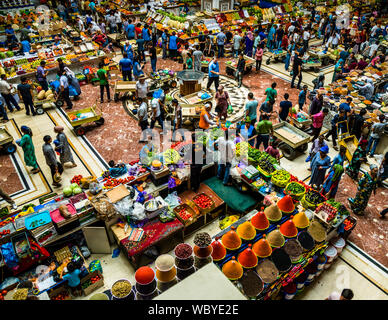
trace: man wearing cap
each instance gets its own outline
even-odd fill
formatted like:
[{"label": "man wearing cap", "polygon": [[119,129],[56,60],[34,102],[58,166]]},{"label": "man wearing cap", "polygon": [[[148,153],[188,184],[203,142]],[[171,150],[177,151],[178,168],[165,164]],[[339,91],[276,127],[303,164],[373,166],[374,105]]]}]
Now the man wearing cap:
[{"label": "man wearing cap", "polygon": [[59,142],[55,149],[60,154],[59,156],[62,167],[65,163],[70,162],[73,164],[69,168],[77,167],[77,165],[74,160],[68,140],[64,132],[63,133],[64,129],[62,126],[55,126],[54,128],[54,132],[58,134],[57,135],[56,140]]},{"label": "man wearing cap", "polygon": [[149,86],[147,80],[146,82],[146,77],[145,75],[141,75],[136,83],[136,97],[144,99],[147,98],[147,95],[149,91]]},{"label": "man wearing cap", "polygon": [[209,63],[208,70],[208,77],[207,90],[210,90],[211,85],[214,81],[215,86],[215,90],[218,91],[219,83],[219,78],[220,72],[218,60],[215,56],[212,61]]}]

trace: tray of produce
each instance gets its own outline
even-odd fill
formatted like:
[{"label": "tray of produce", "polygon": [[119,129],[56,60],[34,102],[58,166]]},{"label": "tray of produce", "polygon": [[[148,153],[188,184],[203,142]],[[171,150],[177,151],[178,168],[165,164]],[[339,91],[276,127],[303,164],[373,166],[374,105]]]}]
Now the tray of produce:
[{"label": "tray of produce", "polygon": [[205,214],[211,211],[215,208],[215,204],[213,200],[207,195],[204,193],[200,193],[193,198],[194,203],[196,204],[202,214]]},{"label": "tray of produce", "polygon": [[257,169],[262,174],[266,177],[269,178],[276,169],[274,165],[266,158],[263,157],[259,159]]},{"label": "tray of produce", "polygon": [[291,181],[293,182],[288,183],[284,190],[284,191],[285,194],[289,194],[294,200],[298,200],[298,201],[302,198],[306,191],[306,189],[303,185],[296,181]]},{"label": "tray of produce", "polygon": [[271,178],[271,182],[275,185],[281,188],[282,188],[286,187],[290,180],[290,173],[283,169],[279,170],[277,170],[272,173]]},{"label": "tray of produce", "polygon": [[301,201],[302,206],[306,209],[314,209],[319,205],[327,200],[325,197],[315,190],[313,189],[311,189],[306,192]]},{"label": "tray of produce", "polygon": [[195,217],[196,217],[195,212],[189,205],[185,204],[182,204],[174,208],[174,212],[176,217],[186,226],[192,223],[196,220]]}]

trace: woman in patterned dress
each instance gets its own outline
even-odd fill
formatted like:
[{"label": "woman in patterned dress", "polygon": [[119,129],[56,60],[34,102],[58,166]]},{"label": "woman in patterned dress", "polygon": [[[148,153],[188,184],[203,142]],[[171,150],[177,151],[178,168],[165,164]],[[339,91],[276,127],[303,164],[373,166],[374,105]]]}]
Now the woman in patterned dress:
[{"label": "woman in patterned dress", "polygon": [[34,146],[32,140],[32,132],[30,128],[26,126],[21,126],[21,130],[23,134],[22,138],[20,140],[16,141],[20,147],[22,147],[24,154],[24,160],[26,165],[31,167],[33,168],[32,173],[37,173],[40,171],[38,167],[37,161],[36,159]]},{"label": "woman in patterned dress", "polygon": [[366,158],[366,154],[367,140],[366,141],[365,139],[360,141],[359,145],[355,151],[353,155],[352,159],[350,163],[347,167],[346,169],[346,173],[354,180],[358,180],[358,175],[361,165],[361,163],[367,160]]},{"label": "woman in patterned dress", "polygon": [[367,206],[369,200],[372,192],[372,190],[375,195],[378,179],[377,177],[378,169],[377,165],[374,164],[370,165],[370,169],[369,173],[365,173],[359,181],[358,186],[358,190],[356,194],[355,198],[348,198],[349,203],[352,210],[354,214],[360,215],[364,215],[364,211]]},{"label": "woman in patterned dress", "polygon": [[59,157],[62,165],[63,167],[65,163],[70,162],[72,163],[71,168],[76,167],[77,165],[74,160],[71,150],[70,145],[65,134],[64,133],[64,128],[61,126],[55,126],[54,128],[54,132],[58,134],[56,138],[58,142],[58,144],[56,147],[56,151],[59,152],[60,156]]}]

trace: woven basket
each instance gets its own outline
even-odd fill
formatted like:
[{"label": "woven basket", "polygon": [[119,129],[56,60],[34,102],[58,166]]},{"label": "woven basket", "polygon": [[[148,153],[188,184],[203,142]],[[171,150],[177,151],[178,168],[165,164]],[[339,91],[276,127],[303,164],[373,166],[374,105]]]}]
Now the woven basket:
[{"label": "woven basket", "polygon": [[281,180],[277,179],[272,175],[271,176],[271,182],[275,185],[281,188],[287,187],[286,186],[289,184],[290,180],[290,176],[289,179],[285,180]]},{"label": "woven basket", "polygon": [[293,181],[295,183],[299,184],[300,185],[304,188],[304,191],[298,194],[294,194],[288,191],[287,190],[288,186],[293,182],[290,182],[286,185],[284,192],[285,194],[289,194],[294,200],[300,201],[302,199],[306,192],[306,188],[304,186],[297,182]]}]

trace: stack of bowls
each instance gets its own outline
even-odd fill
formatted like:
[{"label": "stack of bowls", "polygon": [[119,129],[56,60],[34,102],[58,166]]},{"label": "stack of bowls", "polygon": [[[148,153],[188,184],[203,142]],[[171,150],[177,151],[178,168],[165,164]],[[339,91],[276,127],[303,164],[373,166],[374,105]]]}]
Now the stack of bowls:
[{"label": "stack of bowls", "polygon": [[[111,288],[112,301],[113,300],[134,300],[135,296],[134,291],[132,285],[129,280],[125,279],[120,279],[116,281],[115,281]],[[120,283],[124,283],[125,285],[116,292],[115,287]],[[119,293],[120,290],[120,295]]]},{"label": "stack of bowls", "polygon": [[150,300],[158,295],[157,288],[157,282],[155,277],[155,273],[153,269],[147,266],[143,266],[137,270],[135,274],[136,286],[136,300]]},{"label": "stack of bowls", "polygon": [[182,280],[188,276],[195,272],[193,252],[193,248],[189,244],[185,243],[181,243],[175,247],[174,254],[175,252],[175,263],[177,271],[177,276],[178,280]]},{"label": "stack of bowls", "polygon": [[194,264],[196,269],[200,269],[201,268],[207,264],[212,262],[213,260],[212,256],[211,255],[213,251],[213,246],[211,245],[200,247],[196,245],[194,247],[194,256],[195,254],[194,260]]},{"label": "stack of bowls", "polygon": [[156,273],[156,277],[158,280],[157,286],[158,290],[162,292],[173,286],[177,281],[176,277],[177,271],[175,265],[174,259],[171,255],[163,254],[156,259],[155,263]]}]

